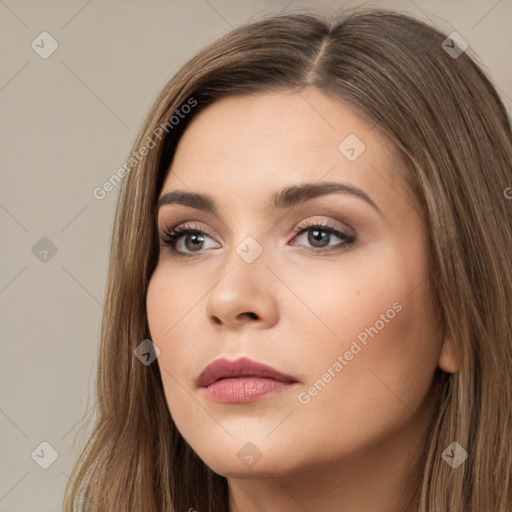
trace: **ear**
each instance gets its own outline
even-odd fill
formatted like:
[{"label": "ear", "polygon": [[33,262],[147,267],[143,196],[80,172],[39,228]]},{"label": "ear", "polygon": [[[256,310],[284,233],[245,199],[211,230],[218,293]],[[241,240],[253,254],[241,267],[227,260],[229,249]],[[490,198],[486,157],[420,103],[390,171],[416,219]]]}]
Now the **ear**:
[{"label": "ear", "polygon": [[456,373],[460,367],[460,363],[455,344],[454,340],[451,336],[445,335],[443,338],[441,349],[439,355],[438,366],[444,371],[450,373]]}]

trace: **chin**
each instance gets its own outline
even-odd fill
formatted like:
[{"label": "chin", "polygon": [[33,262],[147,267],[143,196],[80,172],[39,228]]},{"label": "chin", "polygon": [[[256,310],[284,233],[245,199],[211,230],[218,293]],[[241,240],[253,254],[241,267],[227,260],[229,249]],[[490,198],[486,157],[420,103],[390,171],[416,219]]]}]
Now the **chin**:
[{"label": "chin", "polygon": [[194,450],[204,463],[214,472],[225,477],[240,478],[269,477],[269,474],[276,476],[289,474],[296,467],[297,461],[293,460],[286,454],[263,440],[259,442],[243,441],[233,439],[227,444],[219,444],[216,450],[212,452],[210,444],[205,450]]}]

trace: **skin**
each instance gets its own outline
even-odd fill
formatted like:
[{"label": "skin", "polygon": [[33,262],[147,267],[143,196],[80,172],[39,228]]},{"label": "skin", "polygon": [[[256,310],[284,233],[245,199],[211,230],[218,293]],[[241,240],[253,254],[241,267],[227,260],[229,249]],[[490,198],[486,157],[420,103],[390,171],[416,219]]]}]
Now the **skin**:
[{"label": "skin", "polygon": [[[179,259],[164,245],[147,293],[147,311],[152,339],[161,351],[158,361],[170,412],[182,436],[211,469],[228,478],[231,512],[322,510],[380,512],[398,512],[408,473],[420,455],[432,414],[431,384],[437,366],[450,373],[458,370],[451,342],[443,336],[429,278],[425,228],[415,202],[398,178],[399,155],[390,140],[346,105],[310,87],[298,93],[287,91],[221,99],[195,117],[181,139],[161,194],[179,189],[209,194],[217,204],[218,216],[181,205],[162,206],[158,215],[159,232],[192,221],[206,231],[203,249],[183,237],[176,248],[193,256]],[[205,367],[220,356],[235,359],[244,355],[295,377],[300,383],[292,389],[244,404],[226,404],[211,402],[194,382]],[[266,207],[271,194],[286,186],[319,181],[346,183],[364,190],[381,212],[356,196],[334,192],[281,211]],[[356,243],[345,250],[332,250],[343,241],[332,233],[323,254],[312,252],[311,230],[296,236],[292,230],[300,224],[325,221],[356,235]],[[373,325],[397,302],[402,307],[365,346],[337,372],[331,369],[361,332]],[[236,251],[237,246],[249,235],[258,241],[264,252],[249,264]],[[350,134],[356,134],[367,148],[352,162],[337,147]],[[237,452],[250,441],[262,456],[251,468],[238,459]],[[332,379],[306,404],[297,400],[330,369]]]}]

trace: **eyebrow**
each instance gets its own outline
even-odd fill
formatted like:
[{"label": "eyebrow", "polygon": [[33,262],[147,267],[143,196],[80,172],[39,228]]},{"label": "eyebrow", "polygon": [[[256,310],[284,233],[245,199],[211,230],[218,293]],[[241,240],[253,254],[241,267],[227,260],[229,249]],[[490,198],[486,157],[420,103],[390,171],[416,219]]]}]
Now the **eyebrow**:
[{"label": "eyebrow", "polygon": [[[294,206],[315,198],[329,194],[336,193],[344,193],[353,195],[363,200],[374,208],[382,215],[382,211],[368,195],[360,189],[354,186],[346,184],[333,182],[324,182],[320,183],[309,183],[287,187],[273,194],[267,204],[268,209],[282,209]],[[164,194],[158,199],[157,210],[164,206],[177,204],[208,212],[216,215],[218,214],[215,202],[212,197],[204,194],[179,190],[174,191]]]}]

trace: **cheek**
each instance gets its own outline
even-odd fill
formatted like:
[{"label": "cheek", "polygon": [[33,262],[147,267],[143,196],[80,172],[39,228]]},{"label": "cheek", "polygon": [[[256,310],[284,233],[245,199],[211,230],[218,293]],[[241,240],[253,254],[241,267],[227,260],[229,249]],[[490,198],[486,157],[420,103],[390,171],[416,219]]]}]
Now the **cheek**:
[{"label": "cheek", "polygon": [[149,324],[152,336],[167,343],[172,339],[177,339],[176,333],[181,332],[190,325],[195,314],[194,307],[199,301],[204,292],[205,283],[199,280],[195,283],[194,279],[189,277],[184,278],[190,274],[177,272],[163,264],[159,264],[155,270],[149,282],[146,300],[146,307]]},{"label": "cheek", "polygon": [[[317,398],[327,408],[329,400],[336,400],[336,392],[345,397],[350,394],[353,407],[365,408],[369,403],[371,408],[397,401],[397,396],[418,404],[427,392],[437,365],[437,357],[440,345],[440,336],[434,321],[435,316],[429,300],[429,283],[423,258],[408,260],[403,251],[381,248],[378,252],[368,254],[361,260],[350,262],[334,271],[334,264],[329,271],[325,265],[305,274],[307,278],[294,282],[294,290],[299,297],[307,297],[307,309],[295,307],[295,314],[291,320],[295,334],[300,334],[300,360],[309,362],[308,386],[318,381],[318,392],[312,389],[314,397],[323,395],[325,400]],[[333,394],[324,392],[323,388],[330,388]]]},{"label": "cheek", "polygon": [[197,358],[197,346],[189,340],[197,339],[197,333],[192,332],[193,326],[193,306],[197,303],[198,299],[188,286],[180,286],[179,279],[175,279],[157,267],[149,283],[146,301],[146,307],[151,339],[160,351],[157,361],[160,370],[165,395],[169,410],[180,431],[187,435],[191,428],[187,420],[190,415],[200,417],[201,410],[195,410],[197,402],[190,399],[190,390],[193,385],[197,370],[193,365]]},{"label": "cheek", "polygon": [[189,356],[198,350],[193,343],[179,342],[196,338],[192,330],[194,325],[193,318],[193,308],[201,295],[197,296],[190,287],[180,285],[179,279],[175,279],[173,275],[167,275],[164,270],[157,267],[149,283],[146,301],[146,308],[151,338],[160,350],[158,362],[162,371],[162,378],[167,381],[166,371],[172,375],[180,375],[180,380],[187,372],[187,361],[194,361]]},{"label": "cheek", "polygon": [[[424,417],[423,403],[431,385],[436,365],[436,341],[427,325],[419,314],[416,302],[407,293],[395,291],[388,300],[376,297],[365,303],[364,311],[360,310],[356,319],[342,315],[330,317],[331,324],[338,334],[334,343],[330,335],[323,341],[318,339],[303,342],[303,361],[308,361],[309,375],[301,391],[302,395],[296,397],[298,405],[293,417],[309,432],[323,432],[320,449],[327,444],[335,456],[373,443],[377,446],[387,436],[401,430],[410,421]],[[429,418],[421,420],[426,424]]]},{"label": "cheek", "polygon": [[[303,342],[312,343],[310,356],[317,360],[321,352],[329,354],[333,349],[340,350],[349,349],[351,340],[358,339],[363,345],[375,332],[375,326],[379,334],[392,331],[391,325],[399,323],[399,318],[406,316],[400,312],[407,301],[409,281],[393,264],[387,266],[382,258],[375,263],[366,258],[362,261],[354,256],[353,261],[346,260],[342,263],[324,264],[298,272],[293,268],[281,274],[284,282],[289,283],[293,293],[283,291],[280,303],[286,302],[283,318]],[[326,350],[319,351],[320,343]]]}]

